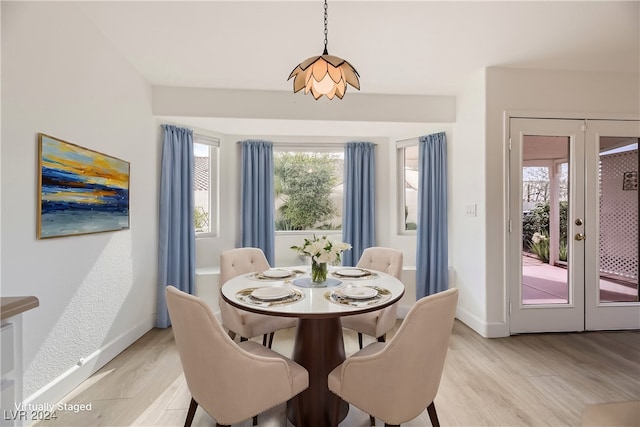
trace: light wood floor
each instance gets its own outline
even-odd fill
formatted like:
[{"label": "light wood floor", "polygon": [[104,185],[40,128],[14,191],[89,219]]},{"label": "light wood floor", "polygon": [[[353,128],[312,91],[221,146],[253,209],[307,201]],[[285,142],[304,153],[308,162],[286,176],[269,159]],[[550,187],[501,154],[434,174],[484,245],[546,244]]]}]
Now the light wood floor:
[{"label": "light wood floor", "polygon": [[[640,332],[604,332],[537,334],[486,340],[457,320],[454,327],[440,389],[435,402],[441,424],[447,426],[579,426],[584,407],[590,404],[640,399]],[[171,329],[153,329],[65,398],[63,402],[83,404],[91,403],[91,411],[58,413],[57,420],[42,422],[37,426],[183,426],[190,398],[183,376]],[[259,426],[280,427],[291,425],[285,419],[283,404],[259,416]],[[290,357],[293,341],[293,329],[277,332],[273,348]],[[368,415],[352,406],[341,427],[368,427]],[[198,407],[193,426],[215,426],[215,421]],[[347,356],[358,350],[355,333],[345,330],[345,344]],[[426,412],[404,426],[412,427],[431,426]],[[252,425],[249,419],[241,427]]]}]

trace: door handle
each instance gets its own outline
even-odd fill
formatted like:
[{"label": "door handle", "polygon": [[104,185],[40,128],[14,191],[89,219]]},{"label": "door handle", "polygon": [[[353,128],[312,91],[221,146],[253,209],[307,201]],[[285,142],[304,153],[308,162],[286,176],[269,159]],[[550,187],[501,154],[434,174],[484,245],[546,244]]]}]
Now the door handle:
[{"label": "door handle", "polygon": [[577,233],[575,236],[575,240],[580,241],[587,239],[585,235],[581,233]]}]

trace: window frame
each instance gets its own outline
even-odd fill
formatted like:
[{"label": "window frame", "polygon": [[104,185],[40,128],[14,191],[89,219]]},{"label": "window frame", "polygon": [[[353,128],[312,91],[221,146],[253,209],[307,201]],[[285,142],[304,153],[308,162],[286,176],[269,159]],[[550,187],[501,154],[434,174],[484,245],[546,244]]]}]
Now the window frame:
[{"label": "window frame", "polygon": [[408,147],[419,147],[419,139],[416,137],[396,142],[397,177],[397,231],[399,235],[416,235],[417,230],[407,230],[406,227],[405,216],[406,194],[406,188],[405,159],[406,157],[405,152]]},{"label": "window frame", "polygon": [[[193,137],[193,143],[196,144],[208,146],[209,150],[209,185],[208,190],[209,194],[208,201],[209,204],[208,209],[209,216],[208,220],[209,224],[209,231],[195,233],[196,239],[218,237],[219,233],[219,218],[220,214],[219,209],[219,177],[220,139],[215,137],[194,132]],[[194,148],[194,181],[195,179],[195,152]],[[194,185],[194,210],[195,208],[195,187]]]},{"label": "window frame", "polygon": [[[344,164],[344,153],[345,143],[329,142],[324,142],[311,144],[302,142],[274,142],[272,146],[274,157],[276,152],[318,153],[338,153],[343,155],[343,166]],[[341,229],[331,230],[310,229],[302,230],[275,230],[276,236],[293,235],[307,235],[315,233],[329,236],[332,235],[342,235],[342,227]],[[341,209],[344,209],[344,192],[343,195],[342,205]],[[274,205],[274,222],[276,213]],[[343,185],[344,183],[344,174],[343,176]],[[275,169],[274,171],[274,179],[275,177]]]}]

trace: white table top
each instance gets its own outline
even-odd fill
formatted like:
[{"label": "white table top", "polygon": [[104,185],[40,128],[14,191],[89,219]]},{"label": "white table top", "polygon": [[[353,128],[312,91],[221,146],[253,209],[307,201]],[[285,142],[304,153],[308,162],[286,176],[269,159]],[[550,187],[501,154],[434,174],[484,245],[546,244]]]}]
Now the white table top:
[{"label": "white table top", "polygon": [[[297,276],[288,278],[283,280],[262,278],[255,273],[251,273],[238,276],[230,280],[222,286],[223,298],[235,306],[245,310],[265,314],[303,318],[317,318],[342,316],[378,310],[392,304],[400,299],[404,293],[404,286],[401,281],[391,275],[379,271],[365,270],[372,274],[362,277],[338,277],[335,272],[352,267],[329,266],[328,280],[341,282],[336,286],[318,287],[306,287],[297,285],[301,279],[308,279],[310,266],[303,267],[279,267],[274,270],[288,270],[301,272]],[[254,288],[281,287],[297,291],[299,299],[293,302],[279,301],[261,301],[248,296]],[[338,298],[330,293],[361,286],[378,289],[379,299],[352,299],[346,300]]]}]

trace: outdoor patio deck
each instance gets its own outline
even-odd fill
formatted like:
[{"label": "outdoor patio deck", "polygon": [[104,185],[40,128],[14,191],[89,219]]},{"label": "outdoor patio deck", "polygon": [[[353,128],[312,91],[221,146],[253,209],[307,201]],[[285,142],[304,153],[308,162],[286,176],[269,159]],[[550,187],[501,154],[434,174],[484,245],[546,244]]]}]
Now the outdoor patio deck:
[{"label": "outdoor patio deck", "polygon": [[[567,269],[550,265],[542,262],[536,258],[529,256],[523,255],[523,304],[552,304],[556,303],[561,304],[568,302]],[[606,302],[617,302],[638,301],[638,293],[634,283],[623,284],[601,276],[600,281],[600,300]]]}]

